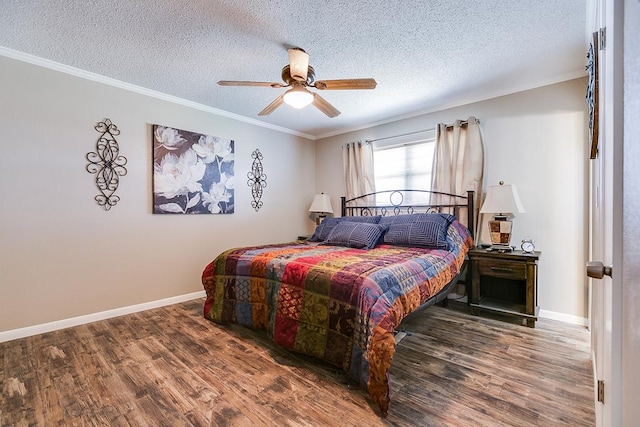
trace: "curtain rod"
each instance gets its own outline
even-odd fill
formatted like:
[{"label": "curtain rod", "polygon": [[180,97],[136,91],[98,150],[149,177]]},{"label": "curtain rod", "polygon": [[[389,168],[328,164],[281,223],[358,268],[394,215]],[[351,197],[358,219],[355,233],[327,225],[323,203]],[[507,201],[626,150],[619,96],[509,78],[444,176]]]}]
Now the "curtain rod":
[{"label": "curtain rod", "polygon": [[366,140],[367,143],[397,138],[423,133],[431,131],[435,131],[435,128],[432,128],[428,129],[402,134],[386,137],[376,139]]},{"label": "curtain rod", "polygon": [[[375,139],[365,140],[365,142],[369,143],[374,142],[403,137],[406,136],[423,133],[436,130],[436,128],[431,128],[427,129],[413,132],[386,137]],[[468,121],[466,120],[461,120],[459,125],[463,126],[468,125]],[[453,125],[446,125],[447,129],[450,129],[454,127]],[[476,119],[476,123],[479,123],[479,120]]]},{"label": "curtain rod", "polygon": [[[463,126],[468,125],[468,121],[466,120],[461,120],[460,122],[460,126]],[[447,125],[446,128],[449,129],[453,128],[455,126],[453,125]],[[479,123],[478,119],[477,121],[476,119],[476,123]]]}]

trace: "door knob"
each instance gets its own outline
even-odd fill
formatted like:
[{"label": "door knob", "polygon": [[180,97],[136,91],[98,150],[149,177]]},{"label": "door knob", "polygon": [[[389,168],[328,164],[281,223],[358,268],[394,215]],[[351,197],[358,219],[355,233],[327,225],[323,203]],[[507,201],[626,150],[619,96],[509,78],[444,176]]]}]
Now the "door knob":
[{"label": "door knob", "polygon": [[602,262],[598,261],[591,261],[586,263],[587,275],[589,277],[598,279],[602,279],[604,275],[611,277],[612,273],[612,266],[604,266]]}]

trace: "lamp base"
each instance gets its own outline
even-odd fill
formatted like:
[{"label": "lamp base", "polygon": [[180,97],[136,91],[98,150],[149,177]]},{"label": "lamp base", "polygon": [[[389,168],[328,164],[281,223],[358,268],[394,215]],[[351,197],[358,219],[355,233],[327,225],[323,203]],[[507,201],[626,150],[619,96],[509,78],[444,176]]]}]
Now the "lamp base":
[{"label": "lamp base", "polygon": [[491,245],[492,250],[511,251],[510,242],[513,222],[505,219],[507,218],[496,215],[494,220],[489,221],[489,228],[492,247]]},{"label": "lamp base", "polygon": [[497,245],[492,245],[487,248],[487,251],[494,251],[503,253],[506,252],[510,252],[514,249],[510,246],[506,245],[496,244]]}]

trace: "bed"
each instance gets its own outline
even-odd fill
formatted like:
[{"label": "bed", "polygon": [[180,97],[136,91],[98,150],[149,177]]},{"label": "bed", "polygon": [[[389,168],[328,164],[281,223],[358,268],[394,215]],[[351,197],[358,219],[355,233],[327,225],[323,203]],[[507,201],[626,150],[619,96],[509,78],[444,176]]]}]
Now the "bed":
[{"label": "bed", "polygon": [[[266,330],[275,343],[289,350],[317,357],[345,371],[367,390],[383,416],[387,414],[390,400],[389,372],[396,345],[394,333],[407,315],[444,300],[462,273],[467,253],[473,244],[474,213],[473,191],[464,196],[413,190],[374,193],[349,200],[342,199],[342,217],[327,218],[317,226],[313,236],[309,240],[229,249],[217,256],[202,272],[202,281],[206,294],[203,311],[205,318],[220,324],[237,323],[251,328]],[[416,201],[417,192],[442,201],[436,204]]]}]

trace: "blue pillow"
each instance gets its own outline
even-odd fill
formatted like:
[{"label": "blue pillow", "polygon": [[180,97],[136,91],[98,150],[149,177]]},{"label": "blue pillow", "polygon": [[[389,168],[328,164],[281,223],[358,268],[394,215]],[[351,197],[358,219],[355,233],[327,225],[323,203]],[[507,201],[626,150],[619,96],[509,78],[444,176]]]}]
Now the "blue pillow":
[{"label": "blue pillow", "polygon": [[378,215],[374,216],[349,216],[343,217],[344,220],[349,222],[353,222],[370,223],[375,224],[379,223],[379,222],[382,217],[381,215]]},{"label": "blue pillow", "polygon": [[389,224],[387,225],[398,224],[411,223],[416,221],[421,214],[418,213],[414,214],[409,214],[393,215],[381,217],[378,223],[381,224]]},{"label": "blue pillow", "polygon": [[401,215],[406,217],[390,224],[388,230],[384,236],[384,243],[393,245],[404,246],[413,246],[437,249],[448,249],[447,232],[449,226],[455,218],[453,215],[436,213],[421,213],[423,214]]},{"label": "blue pillow", "polygon": [[344,217],[340,217],[336,218],[325,218],[316,228],[313,235],[309,240],[314,242],[323,241],[327,238],[329,234],[338,223],[344,220]]},{"label": "blue pillow", "polygon": [[381,216],[355,216],[352,217],[325,218],[316,228],[312,236],[309,241],[317,242],[326,240],[326,239],[335,226],[340,222],[345,221],[351,222],[366,223],[371,223],[376,224],[380,220]]},{"label": "blue pillow", "polygon": [[327,238],[323,243],[331,245],[343,246],[360,249],[372,249],[380,239],[384,232],[387,230],[388,226],[363,222],[359,222],[341,221],[332,230]]}]

